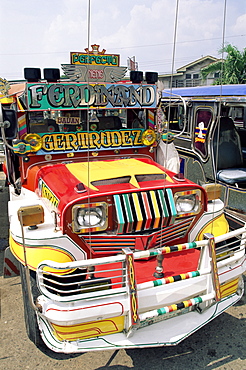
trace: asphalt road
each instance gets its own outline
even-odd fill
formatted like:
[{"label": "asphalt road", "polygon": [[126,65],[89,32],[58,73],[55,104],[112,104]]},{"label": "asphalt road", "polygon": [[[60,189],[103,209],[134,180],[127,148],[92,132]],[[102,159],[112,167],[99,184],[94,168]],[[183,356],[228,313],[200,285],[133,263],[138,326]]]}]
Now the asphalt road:
[{"label": "asphalt road", "polygon": [[[67,355],[57,354],[48,350],[40,351],[27,337],[24,326],[23,309],[20,281],[19,277],[4,279],[2,275],[3,267],[3,251],[8,244],[8,233],[7,202],[8,198],[7,189],[3,188],[0,192],[0,298],[0,369],[7,370],[38,369],[67,369],[104,370],[143,369],[194,370],[201,369],[246,370],[246,295],[242,300],[219,317],[201,329],[177,346],[173,347],[153,348],[95,352]],[[4,183],[0,177],[0,186]]]}]

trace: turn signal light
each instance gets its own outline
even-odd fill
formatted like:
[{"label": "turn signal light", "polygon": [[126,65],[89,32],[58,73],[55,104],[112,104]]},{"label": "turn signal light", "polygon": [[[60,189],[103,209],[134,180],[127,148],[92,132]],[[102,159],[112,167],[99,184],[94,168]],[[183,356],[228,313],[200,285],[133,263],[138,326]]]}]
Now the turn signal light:
[{"label": "turn signal light", "polygon": [[31,206],[24,206],[19,208],[18,213],[18,217],[23,226],[37,226],[35,225],[40,224],[44,223],[44,210],[42,206],[40,205],[33,205]]},{"label": "turn signal light", "polygon": [[221,197],[221,185],[219,184],[212,183],[210,184],[203,184],[202,187],[206,190],[207,194],[208,200],[209,201],[217,199]]}]

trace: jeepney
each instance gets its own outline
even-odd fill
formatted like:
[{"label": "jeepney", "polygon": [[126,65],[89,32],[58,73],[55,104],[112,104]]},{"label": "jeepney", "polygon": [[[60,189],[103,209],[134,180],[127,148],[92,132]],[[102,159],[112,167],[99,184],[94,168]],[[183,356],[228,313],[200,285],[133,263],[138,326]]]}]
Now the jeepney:
[{"label": "jeepney", "polygon": [[161,105],[166,114],[166,123],[169,119],[168,126],[174,137],[174,143],[179,153],[181,160],[181,172],[188,178],[201,185],[215,182],[221,186],[221,198],[225,204],[227,217],[232,222],[241,225],[246,221],[246,185],[246,85],[217,85],[188,88],[177,88],[162,91]]},{"label": "jeepney", "polygon": [[2,104],[1,134],[5,147],[6,162],[5,166],[10,196],[8,209],[10,225],[9,249],[5,252],[5,275],[11,275],[11,268],[20,269],[27,335],[38,347],[44,344],[53,351],[67,353],[112,349],[176,345],[241,299],[244,291],[243,276],[246,267],[245,256],[245,227],[230,231],[224,215],[224,205],[212,189],[203,187],[166,168],[155,159],[159,141],[165,136],[162,112],[157,109],[156,73],[132,71],[130,82],[123,79],[127,68],[116,65],[120,56],[100,54],[97,47],[97,53],[72,54],[71,65],[61,65],[68,79],[61,79],[59,69],[45,69],[43,79],[39,69],[25,69],[25,86],[13,95],[14,102],[7,109]]}]

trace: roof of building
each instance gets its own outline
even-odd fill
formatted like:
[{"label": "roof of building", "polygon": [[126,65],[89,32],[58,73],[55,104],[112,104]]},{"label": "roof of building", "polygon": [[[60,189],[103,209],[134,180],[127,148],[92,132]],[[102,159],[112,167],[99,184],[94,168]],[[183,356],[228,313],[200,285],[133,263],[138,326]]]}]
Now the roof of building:
[{"label": "roof of building", "polygon": [[185,73],[187,69],[203,62],[208,61],[210,62],[207,64],[215,63],[213,62],[218,62],[220,59],[213,57],[209,55],[206,56],[202,57],[192,62],[177,69],[175,73],[171,74],[171,73],[159,75],[159,77],[164,77],[177,76],[181,76]]},{"label": "roof of building", "polygon": [[211,62],[208,64],[219,61],[219,59],[211,56],[209,55],[206,56],[202,57],[184,66],[177,69],[177,72],[184,72],[189,68],[208,60]]}]

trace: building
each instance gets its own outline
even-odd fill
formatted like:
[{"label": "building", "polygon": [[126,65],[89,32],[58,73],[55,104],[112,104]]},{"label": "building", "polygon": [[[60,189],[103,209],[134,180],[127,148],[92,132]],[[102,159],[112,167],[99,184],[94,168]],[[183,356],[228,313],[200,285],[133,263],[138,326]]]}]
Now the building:
[{"label": "building", "polygon": [[214,80],[219,77],[219,72],[213,73],[214,74],[209,74],[207,78],[203,81],[201,74],[201,69],[212,63],[220,61],[218,59],[209,55],[204,57],[203,57],[192,62],[178,69],[175,73],[171,74],[167,74],[159,75],[158,80],[158,87],[160,91],[166,88],[175,87],[191,87],[198,86],[209,85],[213,84]]}]

